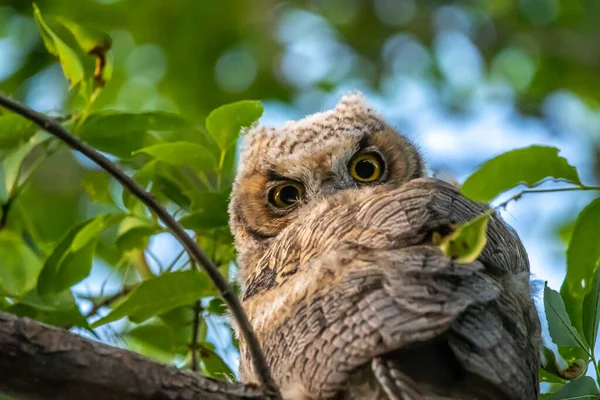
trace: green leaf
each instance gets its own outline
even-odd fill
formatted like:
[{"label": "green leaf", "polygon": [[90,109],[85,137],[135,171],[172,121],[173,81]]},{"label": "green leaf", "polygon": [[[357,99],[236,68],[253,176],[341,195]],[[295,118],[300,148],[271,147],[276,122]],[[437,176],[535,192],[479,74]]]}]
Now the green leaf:
[{"label": "green leaf", "polygon": [[[155,173],[155,171],[159,162],[156,160],[151,160],[135,172],[132,178],[139,184],[143,187],[147,188],[149,184]],[[122,201],[125,206],[128,210],[133,210],[139,202],[139,199],[135,196],[131,194],[128,190],[123,190],[122,195]]]},{"label": "green leaf", "polygon": [[82,50],[86,53],[92,55],[98,52],[107,52],[111,47],[112,41],[109,35],[89,27],[85,27],[66,18],[57,16],[56,21],[60,23],[72,33]]},{"label": "green leaf", "polygon": [[99,150],[124,158],[129,158],[131,153],[144,147],[157,143],[157,139],[147,132],[169,131],[187,126],[188,122],[176,114],[160,111],[153,111],[138,113],[125,113],[112,110],[108,110],[90,114],[81,127],[79,133],[81,139]]},{"label": "green leaf", "polygon": [[235,380],[235,376],[229,367],[215,351],[213,345],[208,342],[202,342],[200,350],[200,357],[204,367],[203,372],[212,377],[218,379],[225,379],[231,381]]},{"label": "green leaf", "polygon": [[247,100],[221,106],[210,113],[206,120],[206,128],[221,150],[225,152],[234,145],[242,128],[250,126],[258,120],[263,112],[263,107],[260,101],[255,101]]},{"label": "green leaf", "polygon": [[513,150],[502,154],[486,162],[466,180],[461,189],[464,195],[474,200],[484,202],[492,200],[499,194],[520,184],[524,184],[530,187],[549,177],[563,180],[577,185],[581,184],[577,171],[573,166],[569,165],[565,158],[558,156],[559,150],[553,147],[535,146]]},{"label": "green leaf", "polygon": [[600,261],[600,199],[596,199],[586,206],[580,213],[575,224],[566,254],[567,264],[567,271],[565,282],[570,292],[581,294],[581,297],[591,290],[591,282],[595,268],[597,267]]},{"label": "green leaf", "polygon": [[149,237],[161,231],[160,227],[156,225],[153,221],[144,219],[137,217],[127,217],[120,225],[116,240],[117,247],[123,251],[128,251],[134,249],[145,249],[148,245]]},{"label": "green leaf", "polygon": [[592,378],[585,376],[570,382],[565,385],[559,390],[546,398],[548,400],[593,400],[598,399],[598,390],[595,382]]},{"label": "green leaf", "polygon": [[111,196],[110,187],[111,178],[109,174],[103,171],[88,171],[83,178],[81,182],[82,186],[89,196],[91,201],[103,204],[114,204],[114,200]]},{"label": "green leaf", "polygon": [[58,57],[65,75],[70,83],[70,87],[72,88],[84,79],[84,71],[80,60],[76,53],[57,36],[48,26],[43,19],[40,11],[36,4],[33,4],[34,12],[34,18],[47,49],[51,54]]},{"label": "green leaf", "polygon": [[175,142],[171,143],[163,143],[150,146],[134,152],[134,154],[141,153],[147,154],[158,160],[174,166],[186,166],[198,169],[213,169],[217,167],[216,161],[213,155],[205,148],[198,144],[190,142]]},{"label": "green leaf", "polygon": [[32,140],[29,141],[17,148],[9,152],[3,159],[2,164],[4,175],[4,183],[6,190],[7,199],[3,199],[6,201],[12,194],[16,188],[21,175],[23,162],[32,150],[39,144]]},{"label": "green leaf", "polygon": [[72,242],[69,250],[75,253],[90,243],[96,241],[100,233],[108,227],[121,221],[126,217],[124,214],[105,214],[94,218],[82,228],[79,231],[75,236]]},{"label": "green leaf", "polygon": [[139,323],[153,316],[164,313],[176,307],[191,303],[202,297],[216,294],[206,274],[201,272],[191,270],[166,273],[157,277],[145,280],[133,290],[129,294],[110,314],[94,323],[93,328],[128,316],[131,321]]},{"label": "green leaf", "polygon": [[563,300],[559,293],[549,288],[546,283],[544,290],[544,302],[545,312],[548,324],[549,331],[553,342],[559,346],[576,346],[587,349],[587,347],[577,331],[573,326],[566,311]]},{"label": "green leaf", "polygon": [[28,120],[16,114],[7,114],[0,116],[0,148],[10,148],[22,145],[30,139],[35,133],[38,127]]},{"label": "green leaf", "polygon": [[227,306],[221,298],[217,297],[210,301],[206,309],[210,314],[221,316],[226,314],[227,312]]},{"label": "green leaf", "polygon": [[197,211],[189,215],[182,217],[179,222],[184,228],[194,230],[201,230],[217,228],[228,225],[228,217],[227,212],[222,212],[222,210],[218,210],[213,211],[206,209],[205,210]]},{"label": "green leaf", "polygon": [[27,247],[22,238],[13,232],[3,229],[0,233],[0,265],[0,279],[3,288],[11,294],[20,295],[35,287],[38,275],[42,267],[42,263],[29,247]]},{"label": "green leaf", "polygon": [[76,225],[58,245],[49,256],[44,265],[38,279],[37,287],[39,295],[46,296],[64,291],[88,276],[91,270],[94,253],[99,233],[122,218],[120,215],[108,215],[99,216],[85,221]]},{"label": "green leaf", "polygon": [[486,231],[489,218],[489,214],[483,214],[465,223],[458,225],[452,233],[441,239],[440,248],[446,255],[460,263],[470,263],[476,260],[484,249],[487,242]]},{"label": "green leaf", "polygon": [[63,17],[57,17],[56,20],[72,33],[81,49],[88,55],[92,55],[96,57],[96,66],[94,72],[94,79],[98,86],[104,86],[110,80],[112,73],[112,60],[108,60],[108,51],[111,47],[112,43],[110,36],[105,33],[99,31],[91,28],[82,26],[70,20]]},{"label": "green leaf", "polygon": [[18,300],[5,311],[22,317],[26,317],[40,321],[49,324],[61,327],[66,327],[75,326],[90,329],[86,319],[81,313],[71,292],[67,291],[52,296],[40,297],[34,288]]},{"label": "green leaf", "polygon": [[191,336],[191,326],[174,328],[173,326],[167,324],[160,320],[154,320],[150,322],[136,327],[129,331],[126,335],[146,345],[171,354],[185,355],[188,351],[188,347]]},{"label": "green leaf", "polygon": [[591,349],[595,348],[596,341],[600,322],[600,268],[596,268],[592,282],[592,287],[590,292],[585,297],[583,302],[582,317],[583,331],[586,339],[589,344]]}]

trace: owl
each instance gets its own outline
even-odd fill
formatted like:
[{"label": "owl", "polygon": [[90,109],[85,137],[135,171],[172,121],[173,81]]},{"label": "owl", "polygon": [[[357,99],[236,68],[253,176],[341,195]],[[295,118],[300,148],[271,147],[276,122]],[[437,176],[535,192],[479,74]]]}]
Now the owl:
[{"label": "owl", "polygon": [[[526,252],[515,232],[493,213],[489,223],[486,248],[475,262],[461,264],[445,255],[434,242],[435,234],[448,235],[457,224],[469,220],[485,211],[488,206],[465,199],[453,185],[426,176],[423,161],[415,145],[388,125],[365,101],[361,93],[349,93],[334,108],[279,127],[252,126],[244,134],[245,141],[229,207],[230,224],[237,252],[243,305],[284,399],[296,400],[323,399],[388,399],[411,400],[442,399],[537,399],[540,344],[540,325],[529,287],[529,266]],[[246,345],[240,337],[240,376],[246,383],[258,383]]]}]

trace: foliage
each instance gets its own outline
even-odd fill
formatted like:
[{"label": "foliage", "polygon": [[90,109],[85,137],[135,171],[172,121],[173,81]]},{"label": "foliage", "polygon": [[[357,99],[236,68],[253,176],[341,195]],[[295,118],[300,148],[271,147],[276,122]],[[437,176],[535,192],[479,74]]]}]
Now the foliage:
[{"label": "foliage", "polygon": [[[7,192],[3,207],[5,227],[0,233],[0,245],[3,251],[1,278],[1,309],[65,327],[75,326],[99,332],[96,328],[127,317],[126,336],[144,345],[140,350],[158,358],[156,352],[182,356],[201,364],[189,366],[216,377],[232,377],[231,370],[206,339],[208,322],[224,313],[214,302],[217,293],[208,277],[184,256],[168,266],[150,267],[149,242],[164,231],[157,220],[139,201],[125,194],[117,196],[111,179],[102,172],[90,171],[83,178],[83,187],[89,197],[89,207],[97,210],[94,216],[74,223],[68,230],[48,241],[39,240],[34,228],[38,222],[17,211],[26,207],[23,201],[30,179],[53,153],[64,150],[55,139],[40,135],[30,123],[15,115],[0,116],[5,181]],[[254,123],[262,115],[262,104],[256,101],[244,101],[221,107],[208,116],[206,129],[196,126],[178,115],[158,110],[136,113],[111,110],[91,111],[95,100],[108,82],[107,76],[99,83],[97,69],[83,69],[80,57],[53,29],[55,21],[67,26],[84,53],[109,58],[110,41],[106,36],[64,19],[44,18],[35,5],[34,14],[47,49],[57,57],[69,81],[73,95],[84,101],[81,107],[66,122],[83,141],[119,159],[139,183],[150,190],[156,197],[173,206],[180,219],[226,275],[234,258],[234,251],[227,224],[227,199],[233,179],[235,144],[239,130]],[[111,263],[127,285],[114,296],[99,295],[83,296],[76,288],[79,283],[91,275],[93,263],[100,260]],[[194,318],[189,318],[199,299],[203,299],[199,312],[204,329],[190,330]],[[94,305],[91,313],[83,314],[75,302],[84,297]],[[96,314],[106,308],[112,310],[98,320]]]},{"label": "foliage", "polygon": [[[70,88],[59,121],[88,144],[109,155],[137,181],[172,211],[226,275],[234,268],[235,253],[227,224],[227,203],[234,175],[236,143],[240,130],[254,123],[263,113],[260,101],[243,100],[210,109],[239,98],[292,98],[295,92],[309,91],[299,82],[280,82],[282,73],[265,72],[288,44],[274,43],[262,26],[271,26],[273,14],[255,9],[255,2],[227,0],[225,5],[209,8],[198,2],[175,1],[173,7],[185,10],[173,15],[159,11],[158,0],[136,5],[137,18],[124,20],[128,12],[104,13],[103,2],[86,2],[85,9],[65,0],[42,3],[42,10],[53,8],[65,16],[52,18],[34,5],[32,18],[48,53],[30,50],[23,68],[3,83],[3,89],[16,94],[22,82],[58,60]],[[129,348],[155,358],[198,370],[209,376],[230,379],[233,374],[223,354],[236,350],[228,323],[223,324],[225,309],[208,279],[183,251],[166,265],[155,260],[151,244],[167,235],[155,216],[111,178],[79,160],[62,145],[19,116],[0,113],[1,199],[0,236],[0,309],[59,326],[84,330],[111,342],[112,332],[125,339]],[[414,47],[437,46],[431,32],[423,28],[423,19],[440,10],[447,12],[435,23],[461,23],[461,15],[473,15],[473,29],[482,32],[475,43],[490,66],[490,74],[514,87],[519,109],[539,115],[543,98],[557,88],[567,88],[578,94],[589,107],[598,107],[599,86],[593,62],[597,46],[586,44],[586,36],[600,13],[598,6],[586,11],[579,1],[562,2],[559,12],[548,5],[558,1],[482,1],[448,7],[426,4],[415,5],[415,17],[405,25]],[[579,215],[568,235],[567,276],[559,292],[545,286],[544,301],[550,336],[558,352],[545,348],[547,362],[540,371],[541,381],[551,383],[547,399],[600,398],[596,382],[586,374],[588,364],[598,371],[595,353],[600,315],[600,202],[596,198]],[[552,146],[531,146],[504,153],[480,166],[461,186],[464,194],[478,201],[492,201],[505,192],[524,184],[528,187],[491,210],[537,192],[599,190],[581,182],[580,173]],[[312,84],[319,94],[348,81],[373,83],[374,70],[384,79],[390,67],[378,54],[386,39],[397,37],[396,27],[376,25],[374,12],[355,13],[355,25],[343,22],[344,12],[365,1],[326,1],[312,7],[339,28],[339,41],[347,41],[354,51],[350,68],[333,68]],[[220,55],[241,41],[252,49],[257,62],[256,83],[236,92],[217,89],[212,78]],[[474,260],[486,244],[485,231],[491,212],[456,228],[450,236],[437,238],[444,252],[462,262]],[[159,44],[172,64],[157,95],[160,71],[146,70],[127,57],[127,34],[115,28],[129,27],[141,40]],[[428,80],[439,87],[448,108],[455,111],[478,92],[454,81],[442,62],[430,63],[411,78]],[[556,50],[551,35],[564,36],[579,43]],[[499,26],[498,41],[486,44],[486,25]],[[144,30],[149,20],[160,20],[174,29]],[[553,15],[560,30],[546,30],[543,19]],[[82,283],[92,279],[103,281],[98,290],[88,291]],[[565,187],[539,190],[539,185],[558,179]],[[240,16],[261,15],[251,29]],[[116,41],[86,23],[112,32],[124,40]],[[31,13],[29,2],[14,5],[23,15]],[[112,7],[126,11],[129,2],[120,1]],[[2,22],[13,10],[0,8]],[[147,64],[159,64],[161,52],[151,53],[158,59]],[[541,7],[535,13],[528,9],[534,2]],[[300,18],[291,12],[277,18]],[[502,37],[521,30],[522,36]],[[194,36],[184,30],[197,26]],[[568,37],[567,29],[582,31]],[[513,18],[518,6],[521,18]],[[527,75],[528,64],[535,72]]]},{"label": "foliage", "polygon": [[[593,366],[596,377],[600,382],[600,371],[596,360],[595,347],[600,319],[600,241],[600,199],[596,199],[581,211],[573,228],[567,251],[567,275],[560,293],[546,286],[543,293],[545,314],[551,339],[569,367],[562,369],[553,351],[545,347],[545,362],[540,373],[542,381],[553,382],[553,394],[546,397],[552,399],[585,398],[600,398],[600,393],[594,380],[583,376],[590,362]],[[585,186],[579,179],[576,169],[568,164],[564,158],[558,156],[558,149],[539,146],[514,150],[500,155],[486,162],[466,180],[462,187],[463,193],[476,200],[490,200],[508,189],[523,184],[533,187],[543,181],[555,179],[573,184],[569,187],[543,190],[526,189],[496,207],[504,207],[511,201],[517,200],[526,194],[571,190],[600,190],[598,186]],[[485,228],[479,229],[482,220],[490,217],[488,213],[457,227],[451,238],[463,246],[454,246],[462,251],[454,255],[448,252],[447,241],[439,245],[448,254],[458,259],[465,258],[464,262],[468,262],[479,254],[483,247],[479,244],[485,240]]]}]

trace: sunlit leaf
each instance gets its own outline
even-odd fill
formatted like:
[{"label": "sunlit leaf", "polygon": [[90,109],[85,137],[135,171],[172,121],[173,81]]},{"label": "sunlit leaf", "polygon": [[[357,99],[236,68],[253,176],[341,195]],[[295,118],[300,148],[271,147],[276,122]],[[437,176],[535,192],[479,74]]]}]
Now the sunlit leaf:
[{"label": "sunlit leaf", "polygon": [[80,60],[76,53],[57,36],[50,28],[43,19],[40,11],[36,4],[33,4],[34,12],[34,18],[42,37],[47,50],[53,55],[58,57],[66,78],[69,80],[71,89],[73,87],[84,79],[84,71]]},{"label": "sunlit leaf", "polygon": [[9,195],[14,192],[19,181],[21,175],[23,162],[30,152],[36,147],[37,143],[29,139],[29,141],[17,148],[9,152],[2,161],[4,174],[4,183],[7,195]]},{"label": "sunlit leaf", "polygon": [[459,225],[452,233],[441,239],[439,246],[446,255],[460,263],[470,263],[476,260],[484,249],[487,242],[486,233],[489,217],[487,214],[483,214],[467,222]]},{"label": "sunlit leaf", "polygon": [[222,151],[226,151],[234,145],[242,128],[250,126],[258,120],[263,112],[263,107],[261,101],[255,101],[247,100],[221,106],[210,113],[206,120],[206,126],[208,131]]},{"label": "sunlit leaf", "polygon": [[126,217],[124,214],[105,214],[94,218],[87,224],[79,230],[73,239],[69,251],[76,252],[90,243],[98,239],[99,234],[111,225],[118,223]]},{"label": "sunlit leaf", "polygon": [[547,178],[559,179],[576,184],[581,184],[577,171],[573,166],[569,165],[566,159],[558,155],[559,150],[553,147],[537,146],[530,147],[509,151],[493,158],[485,163],[465,181],[461,189],[464,195],[474,200],[486,202],[491,200],[501,193],[521,184],[532,186]]},{"label": "sunlit leaf", "polygon": [[128,158],[135,151],[158,142],[149,132],[167,131],[184,127],[188,124],[184,119],[175,114],[162,111],[151,111],[139,113],[127,113],[111,110],[91,113],[79,129],[79,134],[82,139],[95,148],[118,156],[122,158]]},{"label": "sunlit leaf", "polygon": [[598,265],[600,261],[600,199],[596,199],[584,208],[580,213],[575,224],[566,254],[567,262],[567,272],[565,280],[569,291],[574,293],[581,294],[581,297],[591,289],[591,282],[594,270]]},{"label": "sunlit leaf", "polygon": [[214,157],[209,151],[199,144],[188,142],[175,142],[171,143],[163,143],[150,146],[135,152],[134,154],[141,153],[147,154],[158,160],[174,166],[186,166],[199,169],[211,169],[216,168],[216,161]]},{"label": "sunlit leaf", "polygon": [[569,382],[558,391],[545,398],[548,400],[597,400],[599,395],[595,381],[589,377],[585,376],[576,380]]},{"label": "sunlit leaf", "polygon": [[28,246],[24,243],[23,239],[13,232],[6,230],[0,230],[0,279],[3,289],[15,295],[20,295],[35,287],[38,275],[42,266],[41,262]]},{"label": "sunlit leaf", "polygon": [[116,240],[117,246],[123,251],[128,251],[136,248],[141,249],[146,248],[148,244],[150,236],[151,236],[161,231],[161,228],[154,223],[154,221],[144,219],[137,217],[128,217],[120,224]]},{"label": "sunlit leaf", "polygon": [[63,17],[58,17],[55,19],[72,33],[80,47],[85,53],[96,57],[96,66],[94,72],[94,79],[99,86],[104,86],[109,79],[112,72],[112,65],[109,66],[110,70],[107,75],[105,70],[109,61],[107,58],[107,51],[111,48],[112,42],[110,36],[104,33],[91,28],[82,26],[79,24]]},{"label": "sunlit leaf", "polygon": [[111,178],[109,174],[103,171],[88,171],[83,178],[81,182],[82,186],[89,196],[91,201],[103,204],[114,204],[114,201],[111,196],[110,187]]},{"label": "sunlit leaf", "polygon": [[578,346],[583,348],[587,347],[577,331],[573,326],[566,311],[563,300],[559,293],[549,288],[546,283],[544,290],[544,304],[546,317],[548,324],[548,328],[553,342],[559,346]]},{"label": "sunlit leaf", "polygon": [[209,279],[204,273],[191,270],[189,271],[179,271],[165,274],[145,280],[130,293],[124,301],[105,317],[94,323],[95,327],[126,317],[137,323],[144,321],[150,317],[164,313],[176,307],[189,304],[203,297],[216,294]]}]

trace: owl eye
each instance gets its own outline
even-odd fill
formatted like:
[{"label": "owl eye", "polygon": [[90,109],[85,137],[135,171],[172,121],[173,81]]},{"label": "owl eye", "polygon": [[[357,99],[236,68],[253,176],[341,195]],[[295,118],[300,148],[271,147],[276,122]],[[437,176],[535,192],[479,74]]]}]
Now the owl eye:
[{"label": "owl eye", "polygon": [[350,162],[349,169],[350,174],[355,181],[368,183],[376,181],[381,178],[384,168],[383,162],[378,153],[363,153],[354,157]]},{"label": "owl eye", "polygon": [[293,182],[285,182],[279,184],[272,189],[269,193],[269,202],[274,206],[278,208],[287,208],[292,206],[300,200],[304,194],[304,188],[301,184]]}]

